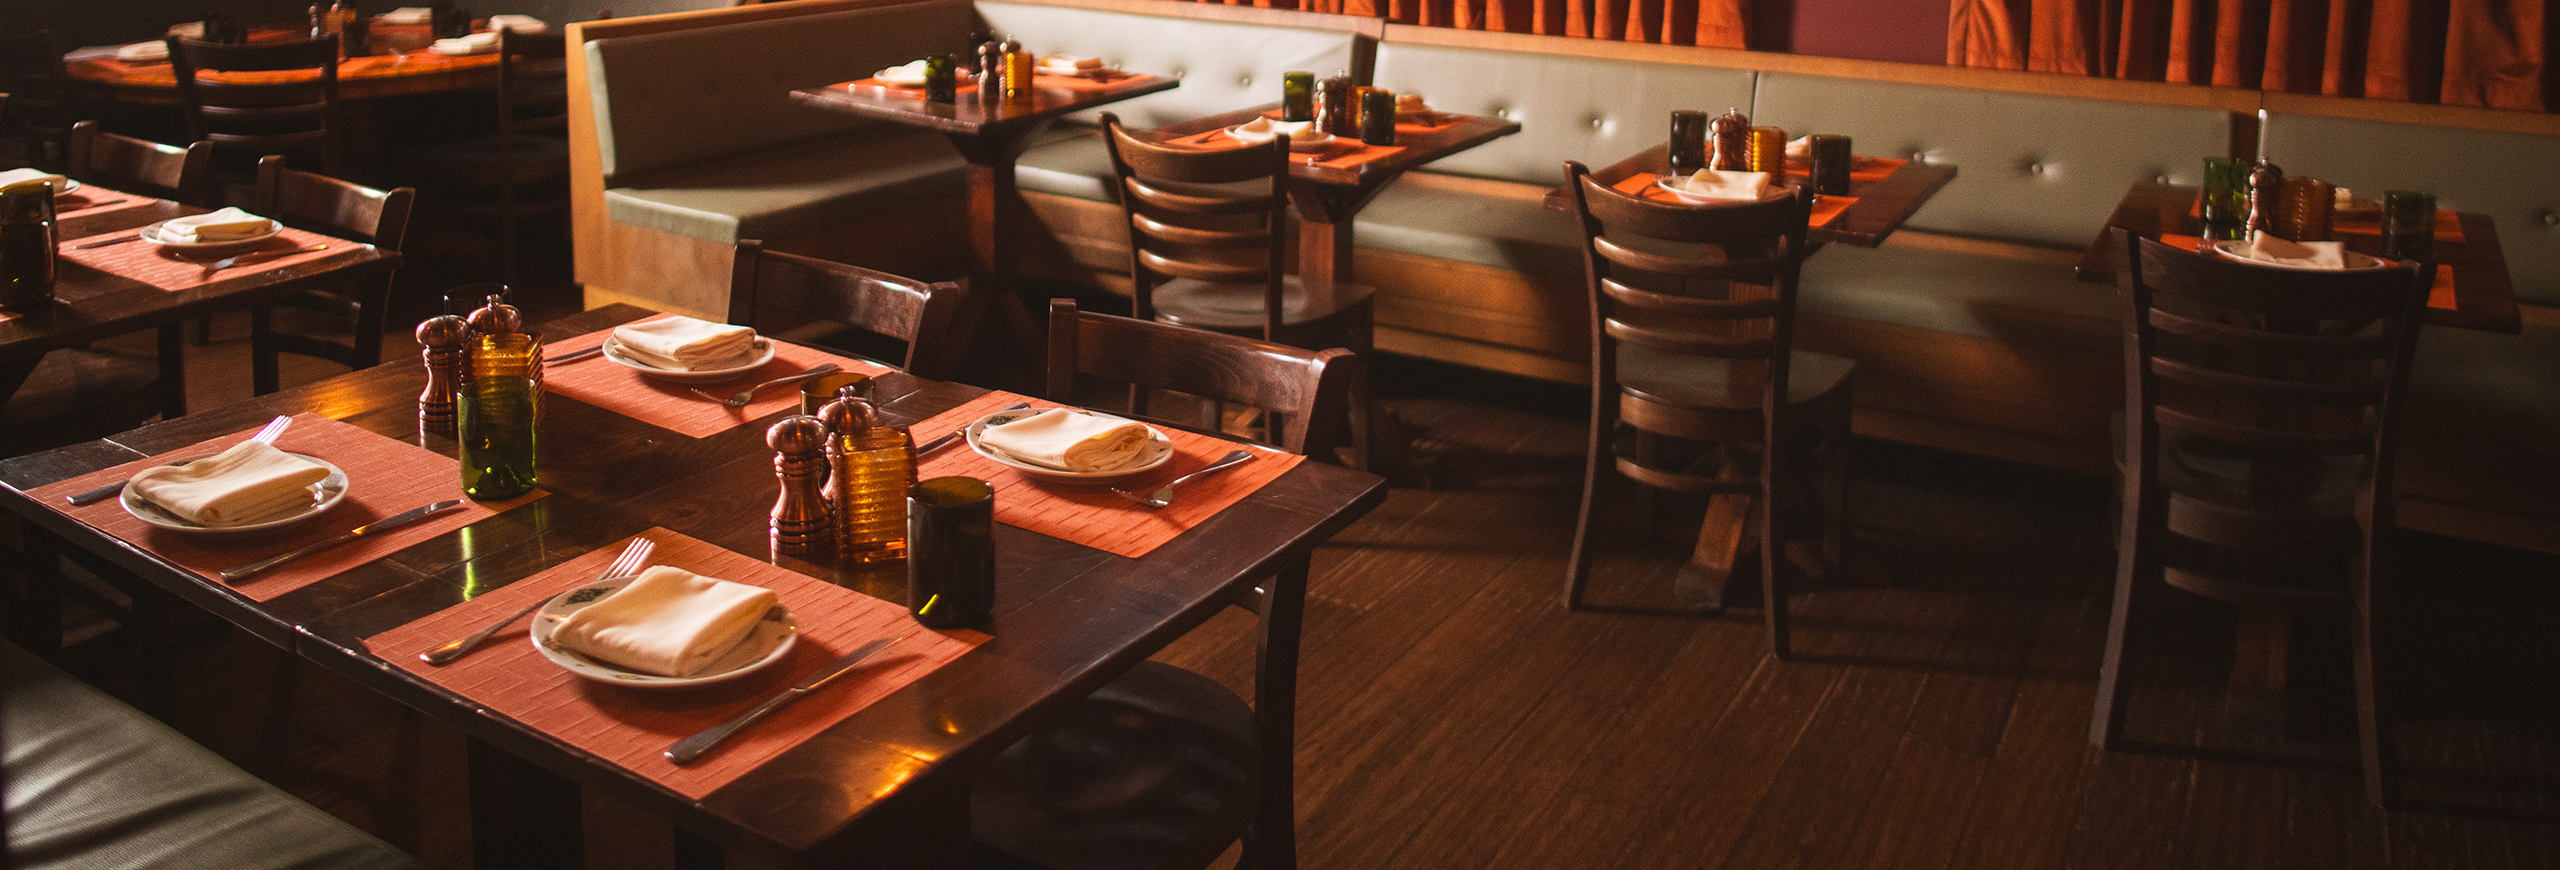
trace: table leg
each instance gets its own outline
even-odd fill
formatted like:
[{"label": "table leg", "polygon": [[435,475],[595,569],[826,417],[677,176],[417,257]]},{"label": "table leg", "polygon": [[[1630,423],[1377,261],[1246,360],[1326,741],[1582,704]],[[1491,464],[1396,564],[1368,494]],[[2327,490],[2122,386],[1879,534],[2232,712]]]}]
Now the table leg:
[{"label": "table leg", "polygon": [[1337,286],[1353,283],[1353,223],[1348,220],[1324,220],[1307,218],[1301,211],[1300,259],[1301,281],[1308,293],[1310,307],[1328,310],[1335,306]]},{"label": "table leg", "polygon": [[498,868],[556,868],[584,866],[579,787],[571,781],[475,738],[468,742],[467,751],[474,866],[483,870]]}]

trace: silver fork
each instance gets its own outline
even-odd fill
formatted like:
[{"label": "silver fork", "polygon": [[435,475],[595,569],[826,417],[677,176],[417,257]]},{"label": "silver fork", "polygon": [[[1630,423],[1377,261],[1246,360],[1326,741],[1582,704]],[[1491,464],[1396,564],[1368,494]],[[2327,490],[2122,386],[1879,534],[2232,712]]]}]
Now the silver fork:
[{"label": "silver fork", "polygon": [[[460,658],[502,628],[515,623],[549,602],[549,597],[539,597],[532,604],[467,636],[448,642],[419,654],[418,658],[428,664],[441,666]],[[632,541],[610,566],[597,578],[598,582],[637,573],[645,563],[655,544],[647,538],[639,538]]]},{"label": "silver fork", "polygon": [[[94,489],[66,496],[66,501],[73,506],[85,506],[113,496],[120,492],[128,482],[120,480]],[[278,415],[249,440],[257,442],[271,444],[289,427],[292,419],[289,415]],[[175,464],[171,467],[183,465],[194,460],[187,460]]]},{"label": "silver fork", "polygon": [[840,367],[833,363],[827,363],[790,375],[753,385],[724,398],[695,387],[689,391],[706,399],[716,401],[728,407],[742,407],[752,402],[756,394],[765,389],[795,382],[837,371]]},{"label": "silver fork", "polygon": [[203,271],[204,275],[209,276],[237,265],[288,256],[292,254],[325,250],[330,246],[325,243],[315,243],[289,250],[253,252],[236,255],[219,260],[205,266]]},{"label": "silver fork", "polygon": [[1255,454],[1246,450],[1235,450],[1209,465],[1175,479],[1148,494],[1144,495],[1114,487],[1108,488],[1112,492],[1137,503],[1153,508],[1169,507],[1176,487],[1200,477],[1211,474],[1253,459]]}]

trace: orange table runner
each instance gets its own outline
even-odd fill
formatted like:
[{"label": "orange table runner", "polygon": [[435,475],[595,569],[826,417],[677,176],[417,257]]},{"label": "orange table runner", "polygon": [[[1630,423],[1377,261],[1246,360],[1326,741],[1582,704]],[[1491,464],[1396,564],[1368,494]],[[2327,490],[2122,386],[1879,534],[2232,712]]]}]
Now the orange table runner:
[{"label": "orange table runner", "polygon": [[[2427,302],[2428,308],[2456,311],[2458,307],[2455,289],[2455,268],[2449,265],[2437,264]],[[2163,244],[2188,250],[2195,250],[2201,248],[2202,240],[2199,236],[2175,234],[2162,234],[2158,240]]]},{"label": "orange table runner", "polygon": [[[449,691],[697,800],[974,648],[988,637],[975,631],[938,632],[915,623],[905,607],[802,575],[662,528],[641,533],[656,544],[650,563],[772,589],[793,615],[800,632],[793,648],[783,659],[745,677],[698,687],[650,688],[605,684],[577,677],[546,659],[531,643],[526,622],[502,630],[465,658],[440,668],[422,663],[416,653],[478,629],[503,615],[590,582],[622,551],[621,541],[366,640],[375,655]],[[859,669],[733,736],[691,765],[677,767],[661,754],[674,742],[727,720],[864,642],[883,637],[903,637]]]},{"label": "orange table runner", "polygon": [[[689,391],[697,387],[715,395],[727,395],[750,385],[833,361],[846,371],[876,376],[892,371],[883,365],[833,354],[767,337],[776,347],[775,359],[757,369],[718,383],[690,384],[648,377],[602,356],[548,367],[544,379],[547,390],[696,438],[711,436],[788,407],[797,407],[799,393],[795,388],[775,387],[762,392],[749,405],[734,409]],[[559,356],[600,345],[613,330],[604,329],[547,344],[546,356]]]},{"label": "orange table runner", "polygon": [[[62,500],[66,496],[129,477],[145,467],[213,453],[249,439],[254,428],[33,489],[29,497],[105,533],[134,544],[217,584],[219,571],[280,553],[427,503],[463,497],[455,459],[316,414],[302,414],[275,445],[281,449],[326,460],[342,468],[349,479],[348,494],[338,506],[319,516],[275,533],[231,536],[176,532],[144,523],[127,512],[115,497],[77,508]],[[250,577],[232,587],[251,600],[266,601],[546,494],[539,490],[513,500],[491,504],[473,502],[377,535],[369,535]]]},{"label": "orange table runner", "polygon": [[65,220],[75,217],[155,204],[158,200],[154,197],[129,194],[85,183],[79,190],[57,196],[55,202],[56,220]]},{"label": "orange table runner", "polygon": [[[220,256],[183,256],[143,240],[82,250],[78,245],[134,232],[128,230],[68,241],[61,246],[60,258],[170,291],[189,289],[218,281],[341,255],[365,247],[359,243],[286,227],[279,235],[252,246],[224,250]],[[315,244],[327,244],[327,249],[295,253],[240,265],[208,275],[205,267],[224,257],[251,252],[288,251]]]},{"label": "orange table runner", "polygon": [[[1693,204],[1661,188],[1655,182],[1661,177],[1654,174],[1639,172],[1612,185],[1613,189],[1652,201],[1680,204]],[[1815,200],[1808,217],[1808,226],[1826,226],[1848,207],[1857,201],[1857,197],[1837,196],[1820,196]]]},{"label": "orange table runner", "polygon": [[[926,96],[926,87],[921,84],[908,85],[886,82],[874,77],[870,77],[831,86],[852,91],[911,97],[921,99]],[[973,79],[955,86],[955,95],[973,93],[978,89]]]},{"label": "orange table runner", "polygon": [[[1324,151],[1293,153],[1291,159],[1297,162],[1337,168],[1346,168],[1386,157],[1404,150],[1402,146],[1383,146],[1358,143],[1358,147],[1330,146]],[[1169,139],[1168,144],[1190,147],[1223,148],[1244,147],[1250,144],[1231,136],[1222,128]],[[1353,142],[1341,138],[1340,142]]]},{"label": "orange table runner", "polygon": [[1113,70],[1102,71],[1110,78],[1100,80],[1084,75],[1059,75],[1039,71],[1035,67],[1034,82],[1035,87],[1053,87],[1085,92],[1105,91],[1148,81],[1156,77],[1152,74],[1140,73],[1129,73]]},{"label": "orange table runner", "polygon": [[[1172,505],[1159,509],[1146,508],[1094,485],[1064,484],[1033,479],[978,454],[966,444],[957,442],[922,460],[918,478],[960,475],[987,480],[995,490],[995,519],[1005,524],[1131,558],[1140,558],[1261,488],[1301,462],[1305,457],[1188,431],[1159,427],[1171,440],[1176,454],[1160,469],[1112,484],[1144,492],[1199,468],[1240,447],[1256,451],[1257,459],[1185,485]],[[997,391],[915,425],[911,430],[921,444],[1019,401],[1038,407],[1058,407],[1054,403]]]},{"label": "orange table runner", "polygon": [[[1396,128],[1399,135],[1412,134],[1425,134],[1453,127],[1467,120],[1469,116],[1437,112],[1422,113],[1399,113]],[[1260,113],[1265,117],[1276,121],[1282,116],[1281,110],[1271,109]]]}]

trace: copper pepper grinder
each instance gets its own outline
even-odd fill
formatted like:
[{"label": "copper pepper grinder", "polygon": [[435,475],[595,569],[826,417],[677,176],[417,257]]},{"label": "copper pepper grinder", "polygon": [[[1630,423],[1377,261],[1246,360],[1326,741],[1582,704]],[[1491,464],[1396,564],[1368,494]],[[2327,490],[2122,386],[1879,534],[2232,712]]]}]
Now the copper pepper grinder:
[{"label": "copper pepper grinder", "polygon": [[1749,152],[1750,122],[1737,108],[1729,108],[1728,112],[1713,119],[1708,129],[1712,152],[1709,169],[1747,172],[1750,168]]},{"label": "copper pepper grinder", "polygon": [[2281,168],[2261,158],[2250,172],[2247,208],[2247,238],[2252,238],[2259,233],[2273,233],[2277,225],[2276,214],[2284,175]]},{"label": "copper pepper grinder", "polygon": [[469,328],[462,316],[440,315],[423,320],[415,330],[415,338],[422,347],[421,353],[427,372],[427,383],[419,398],[418,420],[421,434],[451,438],[456,435],[455,401],[459,370],[465,355],[465,342],[469,335]]},{"label": "copper pepper grinder", "polygon": [[769,540],[774,554],[806,556],[823,551],[832,535],[828,503],[821,493],[819,480],[825,466],[824,449],[829,439],[826,427],[815,417],[793,414],[769,428],[766,442],[775,452],[774,467],[780,491],[769,515]]}]

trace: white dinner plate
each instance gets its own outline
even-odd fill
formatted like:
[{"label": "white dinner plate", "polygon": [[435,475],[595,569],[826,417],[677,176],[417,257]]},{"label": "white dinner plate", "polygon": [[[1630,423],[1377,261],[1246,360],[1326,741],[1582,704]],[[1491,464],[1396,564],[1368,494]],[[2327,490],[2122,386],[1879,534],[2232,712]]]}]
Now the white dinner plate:
[{"label": "white dinner plate", "polygon": [[796,642],[798,631],[796,619],[787,606],[775,604],[762,616],[748,636],[693,677],[669,677],[628,670],[552,644],[553,630],[562,619],[632,582],[636,576],[624,576],[590,583],[557,595],[543,605],[531,624],[531,641],[538,651],[553,663],[582,678],[620,685],[644,687],[685,687],[720,682],[751,674],[783,659]]},{"label": "white dinner plate", "polygon": [[[1663,176],[1656,179],[1655,186],[1673,195],[1684,203],[1696,205],[1729,204],[1747,202],[1743,200],[1704,196],[1687,191],[1678,185],[1674,176]],[[1763,202],[1787,197],[1793,195],[1793,189],[1784,183],[1770,187],[1757,201]]]},{"label": "white dinner plate", "polygon": [[[2274,263],[2251,258],[2239,249],[2246,245],[2245,240],[2217,240],[2213,246],[2215,252],[2226,258],[2253,265],[2299,271],[2340,271],[2307,266]],[[2390,261],[2353,251],[2343,251],[2345,270],[2363,270],[2381,268],[2391,265]]]},{"label": "white dinner plate", "polygon": [[[269,531],[298,524],[324,513],[342,501],[349,490],[349,480],[342,469],[324,460],[307,455],[287,454],[327,467],[329,475],[311,486],[312,502],[304,508],[246,523],[221,526],[204,526],[185,520],[140,496],[129,485],[119,493],[119,502],[128,514],[148,524],[173,531],[208,534],[244,534]],[[201,459],[215,454],[206,454],[181,461]]]},{"label": "white dinner plate", "polygon": [[160,234],[165,221],[153,223],[139,230],[139,236],[143,241],[159,246],[163,249],[188,254],[209,255],[254,247],[279,235],[283,228],[280,223],[270,220],[271,228],[267,233],[253,237],[234,240],[209,242],[187,242],[163,240]]},{"label": "white dinner plate", "polygon": [[603,343],[603,355],[610,360],[647,376],[671,381],[691,383],[708,383],[729,380],[763,365],[775,357],[775,349],[771,340],[761,336],[753,338],[749,351],[727,363],[711,368],[682,371],[659,368],[625,354],[617,338],[608,336]]},{"label": "white dinner plate", "polygon": [[[1065,483],[1106,483],[1154,470],[1169,461],[1174,452],[1169,439],[1163,432],[1144,424],[1149,439],[1143,447],[1140,461],[1125,469],[1103,472],[1076,472],[1052,467],[1018,458],[999,449],[983,445],[980,439],[984,429],[1039,414],[1049,409],[1030,408],[999,411],[981,418],[966,428],[966,442],[980,455],[1034,478]],[[1086,411],[1075,412],[1105,419],[1121,419],[1108,415]]]}]

